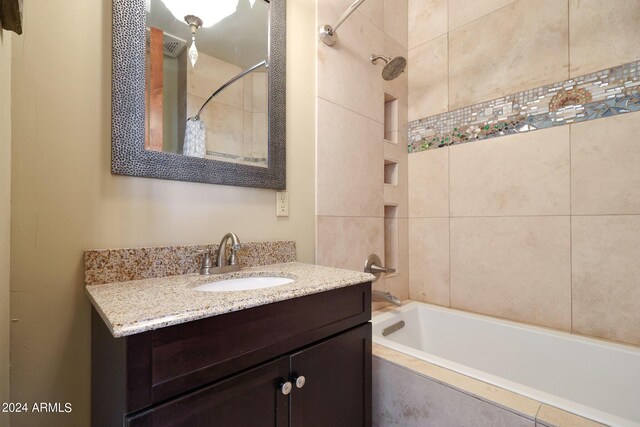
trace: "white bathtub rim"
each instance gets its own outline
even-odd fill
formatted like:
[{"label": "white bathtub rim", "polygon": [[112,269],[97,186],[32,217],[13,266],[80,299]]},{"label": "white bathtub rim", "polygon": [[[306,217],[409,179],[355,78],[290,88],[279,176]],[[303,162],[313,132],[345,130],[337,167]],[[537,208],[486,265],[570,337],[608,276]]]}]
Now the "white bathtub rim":
[{"label": "white bathtub rim", "polygon": [[574,334],[567,331],[560,331],[545,327],[527,323],[514,321],[461,310],[453,308],[444,307],[424,302],[409,300],[405,300],[402,306],[398,307],[390,307],[385,309],[372,317],[372,325],[374,326],[397,315],[397,312],[406,312],[417,306],[426,306],[431,310],[444,313],[453,312],[457,315],[468,318],[475,319],[480,319],[495,324],[505,324],[519,330],[533,330],[537,332],[548,336],[559,337],[581,343],[587,343],[602,348],[615,348],[616,350],[635,355],[640,355],[640,347],[602,339]]},{"label": "white bathtub rim", "polygon": [[[474,368],[439,357],[387,339],[373,333],[373,342],[411,356],[461,375],[513,392],[534,400],[613,427],[640,427],[640,423],[583,405],[558,396],[535,389],[485,372]],[[377,315],[372,318],[372,325],[376,325],[397,316],[398,312],[408,311],[417,306],[423,305],[441,312],[454,312],[459,315],[500,324],[506,324],[522,330],[533,329],[538,332],[565,339],[574,339],[578,341],[609,348],[613,347],[634,354],[639,354],[640,350],[630,349],[624,345],[552,330],[545,328],[491,317],[438,306],[426,303],[413,301],[402,306]],[[525,417],[534,420],[530,415],[504,405],[451,384],[446,384],[437,379],[432,379],[444,384]]]}]

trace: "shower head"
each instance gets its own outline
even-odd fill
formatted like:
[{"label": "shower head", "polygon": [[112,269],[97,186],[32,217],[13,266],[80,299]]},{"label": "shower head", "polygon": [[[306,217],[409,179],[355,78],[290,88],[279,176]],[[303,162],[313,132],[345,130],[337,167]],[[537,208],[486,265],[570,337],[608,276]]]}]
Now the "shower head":
[{"label": "shower head", "polygon": [[383,69],[382,74],[383,79],[388,81],[393,80],[400,76],[405,70],[407,63],[406,59],[401,56],[396,57],[392,59],[386,56],[371,54],[371,63],[376,64],[378,59],[382,59],[386,64]]}]

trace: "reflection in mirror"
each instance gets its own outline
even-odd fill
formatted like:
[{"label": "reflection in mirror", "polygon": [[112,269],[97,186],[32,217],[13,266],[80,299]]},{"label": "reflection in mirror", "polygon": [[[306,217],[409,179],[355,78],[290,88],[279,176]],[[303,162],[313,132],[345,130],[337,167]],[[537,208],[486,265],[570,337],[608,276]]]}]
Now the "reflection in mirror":
[{"label": "reflection in mirror", "polygon": [[269,3],[262,0],[232,0],[212,2],[208,0],[147,0],[146,24],[147,28],[146,72],[146,130],[145,149],[160,151],[263,167],[268,167],[268,70],[267,66],[268,48]]}]

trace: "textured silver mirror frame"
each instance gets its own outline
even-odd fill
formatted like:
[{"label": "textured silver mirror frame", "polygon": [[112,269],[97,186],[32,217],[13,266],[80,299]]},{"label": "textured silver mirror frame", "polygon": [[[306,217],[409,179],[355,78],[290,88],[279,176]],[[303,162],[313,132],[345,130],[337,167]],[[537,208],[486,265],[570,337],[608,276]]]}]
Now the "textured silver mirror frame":
[{"label": "textured silver mirror frame", "polygon": [[112,79],[112,174],[163,179],[282,190],[286,189],[286,0],[270,0],[269,47],[269,117],[268,168],[184,156],[178,154],[152,151],[144,149],[145,135],[145,0],[113,0]]}]

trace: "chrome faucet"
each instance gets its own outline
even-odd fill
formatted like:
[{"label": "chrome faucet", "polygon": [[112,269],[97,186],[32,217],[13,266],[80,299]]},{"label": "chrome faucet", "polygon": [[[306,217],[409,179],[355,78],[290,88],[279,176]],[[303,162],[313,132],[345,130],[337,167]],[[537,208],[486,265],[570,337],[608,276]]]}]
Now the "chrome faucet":
[{"label": "chrome faucet", "polygon": [[[240,265],[238,261],[237,252],[242,247],[238,236],[234,233],[226,233],[223,237],[220,243],[217,252],[212,256],[216,258],[214,264],[210,250],[203,250],[197,251],[194,253],[203,255],[200,271],[201,275],[219,274],[229,272],[240,271]],[[231,253],[227,261],[225,259],[226,249],[229,239],[231,239]]]}]

